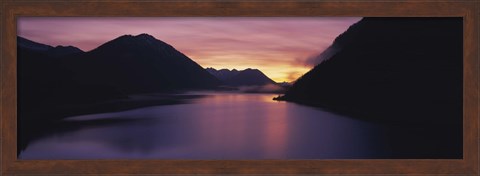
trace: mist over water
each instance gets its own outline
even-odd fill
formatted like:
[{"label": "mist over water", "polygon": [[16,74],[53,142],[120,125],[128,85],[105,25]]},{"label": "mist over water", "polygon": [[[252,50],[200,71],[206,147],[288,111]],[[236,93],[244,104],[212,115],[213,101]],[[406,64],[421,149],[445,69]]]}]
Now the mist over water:
[{"label": "mist over water", "polygon": [[351,158],[379,158],[388,153],[386,147],[382,144],[383,138],[380,127],[375,125],[345,117],[315,108],[284,102],[273,101],[274,94],[209,93],[207,97],[196,99],[187,104],[158,106],[143,108],[120,112],[85,115],[66,118],[66,121],[82,121],[104,119],[135,119],[127,122],[87,127],[76,130],[54,134],[32,142],[18,157],[22,159],[179,159],[328,159]]}]

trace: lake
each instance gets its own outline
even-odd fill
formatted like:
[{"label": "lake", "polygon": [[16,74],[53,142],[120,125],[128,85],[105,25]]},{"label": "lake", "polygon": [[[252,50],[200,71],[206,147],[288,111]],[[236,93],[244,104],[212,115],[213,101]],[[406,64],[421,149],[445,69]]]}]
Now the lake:
[{"label": "lake", "polygon": [[208,95],[199,98],[191,99],[188,103],[171,105],[154,106],[118,112],[94,114],[69,117],[64,121],[75,122],[103,119],[125,119],[125,122],[88,126],[67,131],[60,131],[32,141],[19,155],[19,159],[343,159],[366,158],[383,158],[391,156],[391,149],[389,145],[385,127],[326,111],[320,108],[311,107],[287,102],[282,102],[271,100],[276,94],[256,94],[201,92],[191,92],[196,95]]}]

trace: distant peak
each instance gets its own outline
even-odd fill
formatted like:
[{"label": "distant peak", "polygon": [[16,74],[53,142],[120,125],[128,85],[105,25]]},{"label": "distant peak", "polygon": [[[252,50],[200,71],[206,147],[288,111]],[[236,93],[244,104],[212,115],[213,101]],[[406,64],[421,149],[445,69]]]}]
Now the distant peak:
[{"label": "distant peak", "polygon": [[121,43],[143,43],[149,45],[153,47],[170,47],[174,48],[172,46],[165,42],[155,38],[154,36],[144,33],[137,35],[126,34],[116,38],[115,39],[108,42],[106,43],[115,43],[121,41]]},{"label": "distant peak", "polygon": [[244,70],[242,71],[260,71],[257,69],[248,68]]},{"label": "distant peak", "polygon": [[149,34],[145,33],[143,33],[136,36],[139,37],[152,37],[153,39],[153,36]]},{"label": "distant peak", "polygon": [[119,37],[117,38],[136,38],[151,39],[157,39],[151,35],[150,35],[146,33],[143,33],[135,36],[130,34],[126,34]]},{"label": "distant peak", "polygon": [[154,39],[155,40],[157,39],[153,36],[146,33],[141,33],[143,34],[140,34],[134,37],[138,38],[142,38],[150,40]]},{"label": "distant peak", "polygon": [[35,50],[40,51],[46,51],[54,47],[52,47],[52,46],[36,42],[23,37],[17,36],[17,45],[20,46]]},{"label": "distant peak", "polygon": [[129,38],[133,37],[133,35],[127,34],[125,35],[123,35],[117,38]]},{"label": "distant peak", "polygon": [[69,46],[58,45],[53,48],[58,49],[67,49],[71,51],[81,52],[85,52],[84,51],[74,46],[68,45]]},{"label": "distant peak", "polygon": [[216,69],[212,67],[208,67],[205,69],[209,70],[222,71],[236,72],[243,71],[256,72],[260,71],[260,70],[252,68],[247,68],[242,70],[238,70],[234,68],[230,70],[231,69],[226,68]]}]

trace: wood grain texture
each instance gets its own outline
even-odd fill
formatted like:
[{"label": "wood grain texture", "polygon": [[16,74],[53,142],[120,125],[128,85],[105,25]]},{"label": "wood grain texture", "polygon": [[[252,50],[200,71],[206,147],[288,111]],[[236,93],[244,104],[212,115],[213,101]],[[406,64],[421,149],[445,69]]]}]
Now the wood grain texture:
[{"label": "wood grain texture", "polygon": [[[236,1],[179,1],[99,1],[22,1],[2,0],[0,9],[1,21],[0,45],[1,50],[0,59],[0,79],[1,83],[0,120],[1,133],[0,140],[1,175],[33,175],[37,174],[50,175],[55,174],[59,175],[84,174],[88,175],[111,174],[278,174],[386,174],[422,175],[426,174],[479,175],[479,170],[479,68],[479,47],[480,4],[478,0],[466,1],[403,1],[399,2],[389,1],[348,1],[344,2],[336,1],[317,2],[313,1],[285,1],[273,2],[251,1],[244,2]],[[277,16],[288,16],[292,17],[309,16],[406,16],[439,17],[451,16],[464,17],[464,158],[456,160],[438,159],[406,160],[402,159],[390,160],[208,160],[17,160],[16,155],[16,50],[16,18],[23,16],[207,16],[243,16],[247,17],[260,16],[270,17]]]},{"label": "wood grain texture", "polygon": [[[3,114],[3,104],[3,85],[5,82],[2,75],[3,75],[3,48],[3,31],[4,27],[1,27],[0,36],[0,85],[0,98],[1,96],[0,103],[0,174],[4,173],[3,171],[4,165],[2,153],[3,153],[3,126],[3,120],[1,119],[4,119]],[[4,11],[5,13],[4,2],[0,0],[0,26],[6,26],[4,22],[5,18]]]}]

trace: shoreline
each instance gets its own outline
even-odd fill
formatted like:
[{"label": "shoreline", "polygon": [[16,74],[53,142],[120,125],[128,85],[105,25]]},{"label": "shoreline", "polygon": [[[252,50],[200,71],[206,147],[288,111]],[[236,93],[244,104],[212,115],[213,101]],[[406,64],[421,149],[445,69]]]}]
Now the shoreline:
[{"label": "shoreline", "polygon": [[[155,106],[173,105],[190,103],[191,100],[205,97],[209,95],[192,95],[170,94],[143,94],[139,95],[132,95],[126,99],[118,99],[92,103],[73,105],[66,105],[53,107],[48,109],[44,107],[37,108],[37,111],[23,112],[19,112],[18,124],[17,131],[18,135],[17,155],[26,148],[28,144],[42,137],[61,131],[70,131],[87,126],[111,124],[112,123],[124,123],[134,120],[118,119],[106,119],[81,121],[70,122],[72,121],[64,121],[65,118],[76,116],[101,113],[105,113],[126,111],[134,109]],[[24,130],[24,129],[28,129],[28,133]],[[145,96],[142,98],[137,96]]]}]

